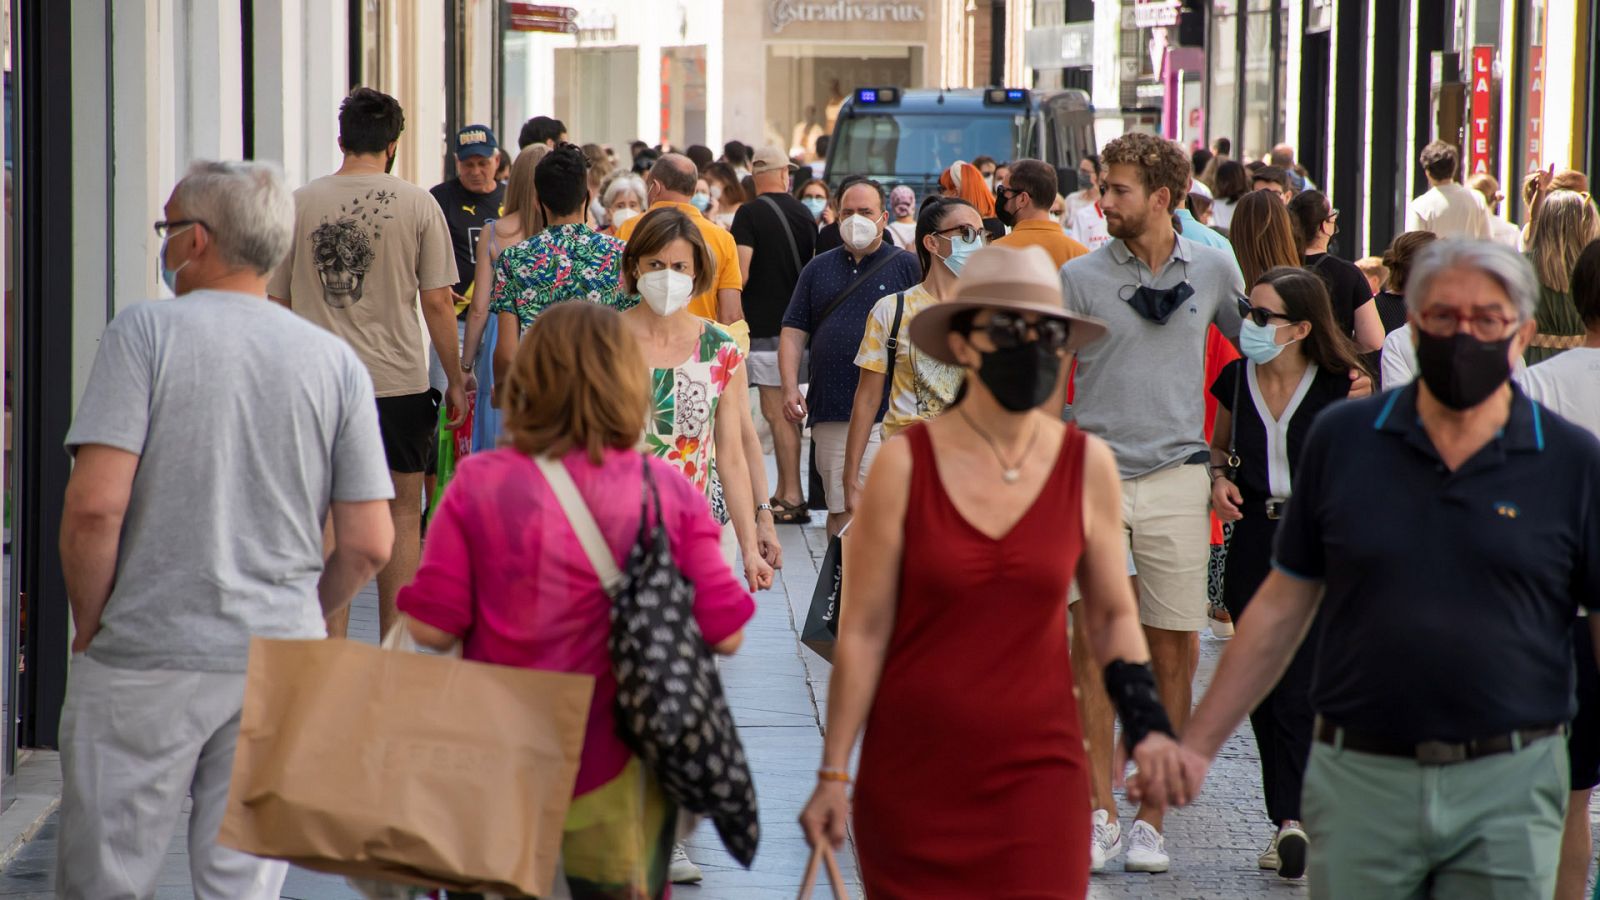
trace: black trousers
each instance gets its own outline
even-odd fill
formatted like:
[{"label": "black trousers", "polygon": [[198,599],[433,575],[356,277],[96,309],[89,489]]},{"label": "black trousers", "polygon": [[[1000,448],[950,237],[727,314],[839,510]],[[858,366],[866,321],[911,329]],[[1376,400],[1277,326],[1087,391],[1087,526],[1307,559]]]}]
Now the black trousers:
[{"label": "black trousers", "polygon": [[[1315,718],[1309,697],[1319,628],[1315,623],[1280,680],[1249,716],[1258,746],[1267,816],[1274,823],[1301,819],[1301,798],[1305,769],[1309,755]],[[1267,519],[1260,504],[1246,503],[1245,518],[1235,523],[1227,549],[1222,601],[1237,624],[1245,620],[1249,601],[1270,570],[1271,551],[1278,521]]]}]

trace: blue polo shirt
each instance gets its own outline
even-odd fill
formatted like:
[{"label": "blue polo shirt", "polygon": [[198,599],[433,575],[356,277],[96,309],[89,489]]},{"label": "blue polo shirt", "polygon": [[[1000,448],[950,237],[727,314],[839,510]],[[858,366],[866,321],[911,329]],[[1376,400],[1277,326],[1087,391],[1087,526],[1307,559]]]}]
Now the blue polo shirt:
[{"label": "blue polo shirt", "polygon": [[[811,335],[810,356],[810,385],[807,396],[811,423],[845,422],[850,420],[859,374],[855,361],[871,311],[879,298],[911,288],[923,278],[915,255],[885,243],[858,263],[844,246],[817,255],[803,268],[782,322],[783,327],[800,329]],[[891,258],[848,296],[831,315],[822,321],[823,314],[842,290],[856,280],[857,276],[878,263],[887,254]],[[881,420],[887,403],[880,405],[876,420]]]},{"label": "blue polo shirt", "polygon": [[1214,229],[1198,221],[1188,209],[1182,208],[1174,212],[1181,225],[1180,234],[1184,237],[1200,244],[1224,251],[1237,264],[1237,257],[1229,239]]},{"label": "blue polo shirt", "polygon": [[1453,472],[1442,463],[1417,414],[1416,383],[1384,394],[1330,406],[1314,423],[1295,476],[1295,492],[1276,536],[1274,567],[1289,576],[1326,582],[1312,691],[1312,707],[1334,725],[1407,742],[1434,740],[1457,742],[1570,721],[1574,713],[1570,633],[1577,608],[1600,606],[1600,444],[1593,435],[1542,408],[1514,387],[1510,418],[1499,434]]}]

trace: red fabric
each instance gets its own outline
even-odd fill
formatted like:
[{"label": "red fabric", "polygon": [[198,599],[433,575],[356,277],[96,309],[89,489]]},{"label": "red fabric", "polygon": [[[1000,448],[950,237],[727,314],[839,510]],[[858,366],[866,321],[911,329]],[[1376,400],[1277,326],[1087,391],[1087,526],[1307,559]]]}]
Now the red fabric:
[{"label": "red fabric", "polygon": [[[1216,380],[1223,368],[1241,356],[1232,343],[1213,325],[1208,329],[1205,356],[1205,374],[1202,389],[1205,406],[1204,433],[1208,444],[1212,438],[1218,401],[1208,389]],[[1211,518],[1211,544],[1220,546],[1223,542],[1223,529],[1220,521],[1213,512]]]},{"label": "red fabric", "polygon": [[921,424],[907,429],[914,458],[895,624],[862,746],[854,810],[857,845],[867,896],[875,900],[984,897],[988,900],[1081,900],[1087,893],[1090,830],[1088,769],[1074,696],[1066,627],[1066,595],[1083,547],[1082,496],[1084,436],[1069,425],[1054,470],[1031,507],[1005,537],[994,541],[971,526],[950,501],[937,474],[929,431]]}]

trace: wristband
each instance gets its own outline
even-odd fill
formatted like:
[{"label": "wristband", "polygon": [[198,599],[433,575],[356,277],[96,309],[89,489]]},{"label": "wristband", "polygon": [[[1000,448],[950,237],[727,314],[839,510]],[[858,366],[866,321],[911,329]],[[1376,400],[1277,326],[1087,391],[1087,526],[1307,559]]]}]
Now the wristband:
[{"label": "wristband", "polygon": [[1175,737],[1167,712],[1161,702],[1150,662],[1130,663],[1123,660],[1114,660],[1104,668],[1104,683],[1110,699],[1122,723],[1124,742],[1130,756],[1137,745],[1151,732],[1158,732]]},{"label": "wristband", "polygon": [[852,780],[848,773],[842,770],[824,767],[817,771],[817,777],[819,781],[828,782],[835,782],[849,784]]}]

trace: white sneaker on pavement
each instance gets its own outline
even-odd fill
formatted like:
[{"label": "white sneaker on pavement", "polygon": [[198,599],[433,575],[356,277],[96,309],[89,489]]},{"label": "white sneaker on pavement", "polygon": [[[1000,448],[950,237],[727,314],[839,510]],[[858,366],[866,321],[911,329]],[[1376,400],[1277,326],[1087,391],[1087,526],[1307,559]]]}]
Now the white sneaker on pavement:
[{"label": "white sneaker on pavement", "polygon": [[1168,871],[1170,863],[1169,857],[1164,848],[1164,837],[1148,823],[1143,821],[1136,821],[1129,833],[1125,870],[1129,872],[1163,873]]},{"label": "white sneaker on pavement", "polygon": [[1280,858],[1278,846],[1279,840],[1279,833],[1274,833],[1269,845],[1258,857],[1258,867],[1264,870],[1277,870],[1280,864]]},{"label": "white sneaker on pavement", "polygon": [[1279,862],[1276,868],[1279,875],[1289,879],[1298,879],[1305,874],[1309,844],[1308,838],[1298,821],[1285,821],[1278,833],[1275,842]]},{"label": "white sneaker on pavement", "polygon": [[700,868],[688,857],[682,844],[678,843],[673,845],[669,868],[669,880],[675,884],[694,884],[703,881],[703,874]]},{"label": "white sneaker on pavement", "polygon": [[1119,821],[1110,821],[1108,811],[1101,809],[1093,812],[1091,843],[1091,872],[1103,872],[1107,862],[1121,853],[1123,849],[1123,839]]}]

